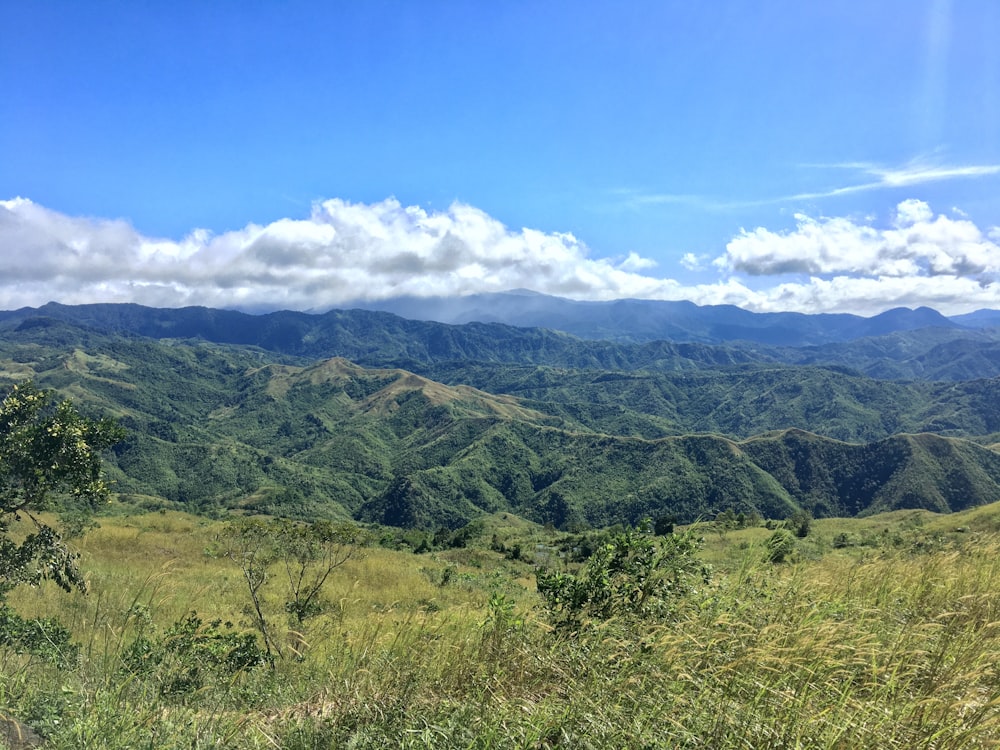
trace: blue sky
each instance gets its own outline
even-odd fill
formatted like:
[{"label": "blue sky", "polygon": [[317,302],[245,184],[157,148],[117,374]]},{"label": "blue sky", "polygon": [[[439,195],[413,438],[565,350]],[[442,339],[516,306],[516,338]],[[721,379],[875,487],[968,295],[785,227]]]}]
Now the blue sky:
[{"label": "blue sky", "polygon": [[56,2],[0,3],[0,309],[57,300],[315,309],[399,294],[456,294],[521,287],[578,298],[657,297],[770,309],[875,313],[892,306],[928,304],[949,313],[1000,305],[1000,6],[992,0],[609,2]]}]

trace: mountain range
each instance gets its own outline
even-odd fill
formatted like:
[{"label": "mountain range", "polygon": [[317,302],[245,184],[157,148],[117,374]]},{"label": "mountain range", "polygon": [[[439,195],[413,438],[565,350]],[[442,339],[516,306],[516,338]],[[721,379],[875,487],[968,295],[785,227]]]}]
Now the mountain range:
[{"label": "mountain range", "polygon": [[1000,311],[984,310],[948,318],[930,308],[894,308],[872,317],[863,317],[851,314],[755,313],[730,305],[700,306],[688,301],[625,299],[609,301],[578,301],[541,294],[527,290],[514,290],[509,292],[451,297],[401,297],[373,302],[358,301],[354,307],[390,312],[406,318],[456,324],[475,322],[492,322],[524,327],[537,327],[560,330],[587,339],[604,339],[627,342],[665,340],[714,344],[741,341],[797,347],[849,341],[855,339],[934,327],[949,328],[984,328],[1000,326]]},{"label": "mountain range", "polygon": [[[779,519],[804,508],[815,515],[854,515],[907,507],[951,511],[1000,499],[1000,454],[991,449],[1000,430],[1000,337],[991,311],[949,319],[929,310],[893,311],[877,318],[782,315],[758,319],[745,311],[680,304],[676,327],[709,338],[758,330],[758,340],[645,340],[638,330],[654,328],[653,315],[601,341],[544,328],[518,328],[502,321],[449,324],[366,310],[256,315],[203,308],[168,310],[129,305],[44,306],[0,313],[0,383],[31,378],[70,397],[89,413],[117,416],[130,434],[110,458],[109,470],[124,501],[145,506],[176,506],[204,512],[238,509],[302,517],[352,518],[401,526],[455,528],[486,512],[507,511],[557,526],[602,525],[667,514],[686,521],[731,509]],[[578,303],[511,294],[565,310],[582,309],[578,326],[593,325],[596,310],[638,310],[644,303]],[[800,346],[766,342],[779,331],[810,343]]]},{"label": "mountain range", "polygon": [[[688,312],[673,325],[687,334],[642,341],[622,323],[610,338],[586,339],[554,328],[559,318],[548,328],[524,328],[505,323],[477,321],[458,325],[406,318],[388,312],[354,309],[314,314],[286,311],[258,315],[200,307],[161,309],[129,304],[101,304],[69,306],[52,303],[40,307],[0,312],[0,331],[65,322],[101,333],[177,339],[196,339],[219,343],[258,347],[277,354],[309,358],[340,356],[371,366],[393,364],[418,370],[430,363],[464,361],[546,365],[573,368],[624,370],[695,370],[733,365],[804,365],[836,367],[882,379],[965,380],[1000,376],[1000,327],[992,327],[1000,318],[1000,311],[983,311],[950,319],[926,308],[893,310],[871,319],[845,315],[807,315],[796,313],[752,313],[728,306],[700,307],[687,303],[624,300],[622,305],[650,305],[662,315],[677,306]],[[580,328],[591,317],[587,310],[610,310],[618,303],[586,303],[528,294],[565,311],[579,307],[584,313],[577,324],[564,320],[564,328]],[[779,344],[740,338],[719,338],[726,331],[736,336],[759,330],[761,339],[785,341]],[[713,329],[715,343],[692,341],[692,331]],[[520,295],[493,295],[498,311]],[[637,324],[652,326],[637,313]],[[809,342],[792,346],[790,340]]]}]

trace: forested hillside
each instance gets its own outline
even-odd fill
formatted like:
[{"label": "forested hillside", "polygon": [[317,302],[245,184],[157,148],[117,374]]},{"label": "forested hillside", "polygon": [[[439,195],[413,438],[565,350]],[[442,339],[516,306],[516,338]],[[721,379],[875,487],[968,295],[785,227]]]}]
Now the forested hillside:
[{"label": "forested hillside", "polygon": [[[457,528],[484,513],[507,511],[559,527],[598,526],[666,515],[689,521],[729,509],[780,519],[803,509],[817,516],[856,515],[897,508],[956,510],[1000,499],[1000,456],[987,448],[1000,430],[1000,379],[880,380],[840,366],[788,365],[745,349],[665,342],[631,345],[583,341],[563,334],[503,326],[422,324],[381,313],[251,316],[212,310],[158,311],[126,305],[6,313],[0,338],[0,377],[5,384],[31,378],[72,398],[86,412],[115,415],[129,431],[111,460],[115,489],[129,502],[212,513],[233,507],[300,517],[349,518],[405,526]],[[858,358],[948,345],[934,328],[922,340],[917,332],[895,334],[895,345],[857,342]]]},{"label": "forested hillside", "polygon": [[[464,361],[617,370],[688,371],[731,366],[769,364],[830,366],[885,379],[965,380],[1000,376],[1000,328],[988,327],[995,318],[984,314],[967,318],[968,326],[959,325],[927,309],[891,311],[871,319],[848,316],[785,314],[756,314],[730,307],[700,308],[689,303],[674,303],[686,311],[679,319],[653,316],[659,336],[618,336],[610,329],[604,337],[578,338],[555,328],[576,329],[575,320],[555,317],[549,328],[518,328],[508,324],[475,322],[454,326],[426,320],[402,318],[391,313],[356,309],[314,314],[285,311],[259,315],[205,308],[159,309],[130,304],[99,304],[72,306],[50,303],[40,308],[0,312],[0,332],[68,323],[99,333],[160,339],[197,339],[215,343],[259,347],[275,354],[316,359],[340,356],[370,367],[390,365],[416,370],[429,365]],[[639,304],[628,317],[648,326],[640,301],[623,301]],[[683,331],[714,325],[712,336],[692,336]]]}]

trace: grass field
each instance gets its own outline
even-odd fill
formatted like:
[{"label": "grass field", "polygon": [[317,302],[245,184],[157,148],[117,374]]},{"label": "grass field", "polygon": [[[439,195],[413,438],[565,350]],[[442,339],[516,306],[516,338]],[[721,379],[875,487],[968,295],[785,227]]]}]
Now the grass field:
[{"label": "grass field", "polygon": [[[262,590],[262,606],[282,655],[272,661],[234,667],[233,649],[240,634],[254,633],[246,584],[235,564],[217,551],[222,523],[176,513],[107,517],[76,542],[91,585],[87,597],[47,588],[18,590],[10,601],[25,616],[58,617],[71,631],[79,650],[61,663],[0,649],[0,708],[37,729],[51,748],[341,748],[437,747],[458,748],[983,748],[1000,746],[1000,507],[989,506],[949,517],[907,511],[868,519],[815,521],[788,564],[766,562],[764,527],[721,532],[705,527],[703,557],[714,569],[709,583],[687,596],[668,621],[596,621],[571,634],[553,631],[534,591],[533,557],[551,562],[558,534],[509,519],[491,519],[481,537],[465,548],[420,554],[371,546],[336,570],[324,587],[328,610],[300,627],[284,610],[285,584],[280,564]],[[488,549],[492,534],[521,542],[520,560]]]}]

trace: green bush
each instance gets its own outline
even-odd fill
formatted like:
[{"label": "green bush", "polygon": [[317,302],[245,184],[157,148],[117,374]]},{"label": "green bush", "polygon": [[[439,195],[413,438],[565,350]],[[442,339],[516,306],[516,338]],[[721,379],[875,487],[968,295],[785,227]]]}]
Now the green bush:
[{"label": "green bush", "polygon": [[800,510],[791,515],[785,522],[785,527],[794,533],[796,537],[801,538],[808,536],[813,518],[809,511]]},{"label": "green bush", "polygon": [[701,542],[693,530],[655,538],[651,533],[651,525],[647,520],[637,528],[628,528],[613,536],[596,550],[578,574],[540,570],[536,574],[537,588],[543,599],[551,620],[559,628],[578,629],[588,620],[663,618],[670,615],[680,601],[695,590],[698,582],[708,582],[709,569],[695,557]]},{"label": "green bush", "polygon": [[235,631],[232,624],[216,620],[205,623],[194,611],[171,626],[161,637],[142,626],[138,635],[121,654],[122,665],[126,673],[154,678],[161,695],[177,698],[192,695],[209,682],[219,682],[220,677],[228,678],[268,663],[267,654],[259,647],[255,634]]},{"label": "green bush", "polygon": [[27,654],[40,657],[64,667],[75,661],[79,650],[71,641],[71,632],[53,618],[42,618],[24,619],[5,604],[0,603],[0,646],[19,654]]},{"label": "green bush", "polygon": [[796,548],[795,537],[788,529],[781,528],[774,531],[768,539],[766,543],[766,558],[769,562],[776,563],[782,563],[789,559],[794,553]]}]

